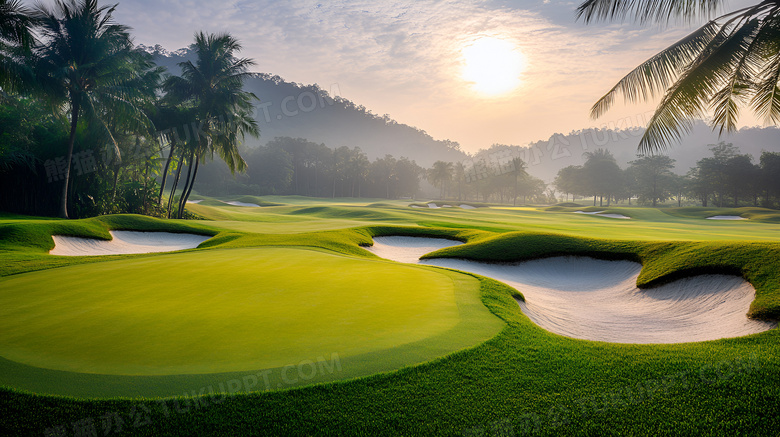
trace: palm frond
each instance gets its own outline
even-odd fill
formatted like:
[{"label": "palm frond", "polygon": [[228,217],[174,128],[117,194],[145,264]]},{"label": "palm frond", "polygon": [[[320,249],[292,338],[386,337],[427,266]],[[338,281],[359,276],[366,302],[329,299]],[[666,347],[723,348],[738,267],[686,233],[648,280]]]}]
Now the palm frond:
[{"label": "palm frond", "polygon": [[718,9],[724,2],[723,0],[586,0],[577,8],[577,19],[582,19],[586,23],[598,20],[624,20],[631,15],[638,23],[656,22],[667,22],[674,17],[678,17],[688,20],[703,16],[708,17]]},{"label": "palm frond", "polygon": [[603,115],[613,104],[617,94],[623,94],[626,101],[635,102],[641,100],[646,101],[667,89],[682,70],[708,46],[718,32],[720,26],[716,21],[711,21],[689,35],[647,60],[623,78],[605,95],[594,104],[591,110],[591,117],[597,118]]},{"label": "palm frond", "polygon": [[695,118],[703,118],[713,95],[721,88],[731,72],[734,59],[748,32],[743,25],[735,29],[724,26],[707,47],[667,92],[659,105],[639,143],[638,149],[641,154],[651,154],[656,151],[666,149],[670,143],[680,139],[684,133],[689,133]]},{"label": "palm frond", "polygon": [[759,20],[754,19],[739,28],[735,33],[730,46],[724,43],[724,48],[733,52],[732,59],[724,65],[724,72],[722,76],[726,79],[723,88],[715,93],[710,102],[714,112],[713,125],[719,127],[720,135],[725,131],[732,132],[736,130],[740,107],[749,97],[752,79],[755,75],[754,68],[756,64],[753,55],[760,40],[756,38],[762,28]]}]

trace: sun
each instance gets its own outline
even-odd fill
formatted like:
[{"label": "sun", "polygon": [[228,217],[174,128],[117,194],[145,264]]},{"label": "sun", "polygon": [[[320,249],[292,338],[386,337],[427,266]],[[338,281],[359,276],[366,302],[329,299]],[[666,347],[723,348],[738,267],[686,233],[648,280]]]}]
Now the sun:
[{"label": "sun", "polygon": [[463,61],[462,79],[472,84],[472,88],[479,93],[490,96],[496,96],[508,93],[517,88],[521,82],[520,76],[524,69],[526,63],[525,58],[516,45],[509,41],[494,37],[480,37],[461,50]]}]

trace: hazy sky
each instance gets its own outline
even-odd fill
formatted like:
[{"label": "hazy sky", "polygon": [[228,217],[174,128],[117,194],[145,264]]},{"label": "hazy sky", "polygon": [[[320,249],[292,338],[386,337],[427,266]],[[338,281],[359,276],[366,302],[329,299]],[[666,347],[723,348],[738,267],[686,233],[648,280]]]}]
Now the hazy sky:
[{"label": "hazy sky", "polygon": [[[586,26],[575,21],[575,9],[579,2],[552,0],[433,1],[421,0],[377,1],[238,0],[122,0],[116,12],[117,20],[134,28],[135,43],[160,44],[171,51],[189,45],[195,31],[229,31],[244,43],[242,55],[256,59],[258,71],[277,74],[289,81],[319,84],[374,111],[425,130],[435,138],[459,141],[465,151],[474,151],[494,143],[521,144],[548,137],[553,133],[601,125],[624,127],[627,117],[634,125],[652,106],[619,106],[598,121],[588,119],[588,108],[620,78],[639,63],[692,30],[698,23],[642,28],[630,23],[597,23]],[[475,75],[482,78],[482,86],[497,85],[500,90],[515,84],[506,78],[506,72],[520,67],[519,85],[507,94],[485,95],[479,85],[464,79],[464,68],[470,67],[462,50],[488,37],[497,53],[484,55],[497,65]],[[730,10],[756,1],[732,0],[724,10]],[[514,59],[508,68],[501,62],[508,57]]]}]

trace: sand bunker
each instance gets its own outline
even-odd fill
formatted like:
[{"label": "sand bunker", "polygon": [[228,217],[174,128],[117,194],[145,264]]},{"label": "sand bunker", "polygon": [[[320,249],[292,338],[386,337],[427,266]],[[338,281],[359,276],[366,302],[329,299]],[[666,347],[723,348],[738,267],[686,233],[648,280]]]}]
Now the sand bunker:
[{"label": "sand bunker", "polygon": [[463,209],[476,209],[476,207],[470,205],[462,204],[458,206]]},{"label": "sand bunker", "polygon": [[[774,323],[747,319],[746,313],[755,296],[755,289],[741,278],[723,275],[701,275],[683,279],[653,289],[639,290],[635,284],[641,268],[640,264],[628,261],[605,261],[582,257],[558,257],[512,264],[486,263],[452,259],[436,259],[417,262],[472,272],[504,282],[522,292],[526,301],[518,301],[523,312],[538,325],[552,332],[575,338],[622,343],[672,343],[702,341],[741,336],[762,332],[775,327]],[[444,241],[453,245],[451,241],[404,237],[377,237],[371,251],[380,256],[402,262],[418,259],[425,247],[441,248]]]},{"label": "sand bunker", "polygon": [[53,235],[55,246],[49,253],[53,255],[70,256],[85,256],[168,252],[194,248],[212,237],[202,235],[164,232],[109,231],[112,237],[110,241],[87,238]]},{"label": "sand bunker", "polygon": [[705,219],[712,220],[745,220],[747,219],[739,216],[734,216],[720,215],[718,216],[714,216],[708,217]]},{"label": "sand bunker", "polygon": [[630,219],[630,217],[620,214],[598,214],[599,216],[604,217],[620,219]]},{"label": "sand bunker", "polygon": [[432,209],[436,209],[440,208],[437,204],[433,203],[428,203],[427,206]]},{"label": "sand bunker", "polygon": [[203,201],[201,200],[187,200],[186,203],[191,204],[197,204]]},{"label": "sand bunker", "polygon": [[630,219],[630,217],[620,214],[604,214],[604,211],[593,212],[579,211],[575,211],[574,213],[578,214],[597,215],[601,217],[604,217],[620,219]]},{"label": "sand bunker", "polygon": [[230,205],[234,206],[249,207],[261,207],[260,205],[253,203],[247,203],[235,201],[231,201],[227,202],[222,202]]},{"label": "sand bunker", "polygon": [[464,244],[457,241],[444,239],[394,236],[392,237],[374,237],[374,246],[364,248],[380,257],[400,262],[409,263],[415,263],[419,262],[419,258],[423,255],[439,249]]}]

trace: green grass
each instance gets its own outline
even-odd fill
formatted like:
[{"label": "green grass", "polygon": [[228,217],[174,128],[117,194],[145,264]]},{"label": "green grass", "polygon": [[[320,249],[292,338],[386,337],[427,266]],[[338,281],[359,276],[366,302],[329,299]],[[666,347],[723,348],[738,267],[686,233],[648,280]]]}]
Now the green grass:
[{"label": "green grass", "polygon": [[[24,370],[10,365],[0,378],[3,383],[42,392],[86,396],[173,395],[188,383],[180,377],[159,379],[148,391],[112,389],[112,375],[199,375],[274,369],[336,352],[345,365],[362,361],[360,372],[351,371],[339,377],[371,374],[399,367],[427,360],[490,338],[502,327],[478,300],[478,281],[453,272],[376,260],[358,259],[313,250],[267,247],[247,249],[208,250],[75,266],[12,276],[0,281],[0,347],[6,360],[25,365],[34,374],[37,368],[62,371],[58,380],[49,380],[49,386],[19,384],[20,377],[4,378]],[[412,360],[393,361],[394,349],[404,345]],[[62,379],[88,379],[94,387],[74,387]],[[193,275],[192,266],[209,266]]]},{"label": "green grass", "polygon": [[[447,273],[474,301],[459,300],[459,310],[488,311],[501,319],[477,341],[453,343],[466,332],[448,331],[397,348],[391,353],[342,354],[339,350],[310,352],[304,363],[339,352],[339,365],[309,381],[282,379],[285,367],[269,369],[269,385],[254,384],[255,393],[212,398],[206,394],[252,375],[245,372],[157,376],[111,376],[51,370],[0,360],[0,375],[15,383],[0,391],[0,433],[11,435],[42,434],[48,428],[63,425],[71,436],[74,424],[93,419],[99,436],[106,418],[115,414],[124,421],[124,432],[130,435],[525,435],[776,435],[780,426],[780,329],[735,339],[671,345],[624,345],[576,340],[552,334],[536,326],[521,313],[512,295],[518,293],[495,281],[479,277],[479,302],[476,298],[473,275]],[[380,260],[360,247],[377,235],[421,235],[456,239],[469,244],[439,251],[440,255],[484,260],[511,261],[566,254],[638,260],[644,264],[638,285],[647,287],[685,275],[706,272],[741,274],[758,289],[750,314],[768,319],[780,315],[780,225],[756,220],[725,222],[702,220],[702,213],[644,208],[609,208],[633,219],[621,220],[574,214],[566,209],[551,212],[531,207],[429,210],[408,208],[408,202],[263,197],[282,206],[246,208],[195,205],[193,211],[212,220],[197,223],[147,220],[132,216],[107,217],[85,221],[33,220],[22,217],[0,217],[0,232],[9,225],[12,231],[0,235],[1,275],[37,276],[57,270],[102,269],[104,265],[144,263],[158,265],[162,260],[241,251],[287,250],[335,258],[349,264],[373,263],[441,275],[444,269],[402,267]],[[134,221],[163,230],[178,226],[215,236],[196,250],[170,255],[142,255],[64,260],[46,255],[49,234],[64,227],[76,235],[103,236],[116,225],[135,225]],[[78,393],[84,396],[109,389],[126,396],[146,396],[141,399],[83,399],[39,395],[58,382],[62,393]],[[174,386],[187,398],[149,398],[148,392],[165,397]],[[173,298],[168,286],[159,297]],[[208,260],[195,273],[208,269]],[[370,367],[379,360],[385,367]]]},{"label": "green grass", "polygon": [[739,216],[756,222],[771,223],[780,223],[780,211],[757,207],[725,208],[684,207],[686,208],[667,208],[660,210],[668,214],[676,217],[705,219],[708,217],[719,215],[730,216]]},{"label": "green grass", "polygon": [[199,205],[187,205],[194,213],[211,220],[208,225],[226,230],[267,234],[292,234],[379,225],[438,227],[485,230],[491,232],[531,231],[556,233],[573,236],[588,237],[597,236],[610,239],[696,241],[776,241],[780,240],[780,224],[761,219],[738,221],[703,220],[704,214],[686,217],[670,215],[674,208],[604,207],[595,209],[629,216],[633,220],[624,220],[574,213],[572,211],[594,209],[586,207],[554,207],[556,211],[544,210],[549,208],[521,207],[490,207],[466,210],[460,208],[418,209],[408,207],[409,201],[382,201],[366,198],[350,204],[348,199],[308,199],[295,196],[286,197],[266,196],[261,199],[284,206],[249,208]]}]

